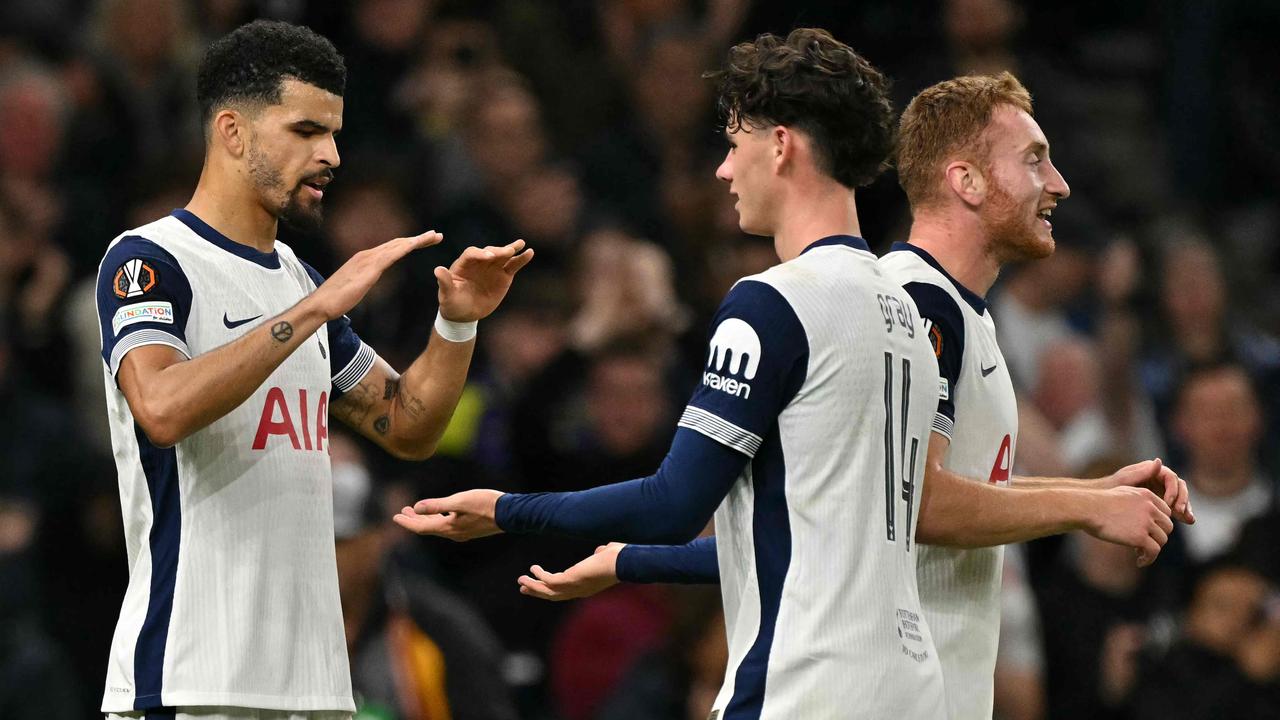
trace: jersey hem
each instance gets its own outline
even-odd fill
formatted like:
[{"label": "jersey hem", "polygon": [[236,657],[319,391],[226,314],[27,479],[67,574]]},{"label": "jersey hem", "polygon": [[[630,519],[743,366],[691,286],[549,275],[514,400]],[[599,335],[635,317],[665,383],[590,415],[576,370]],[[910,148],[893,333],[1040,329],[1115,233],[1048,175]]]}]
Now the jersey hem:
[{"label": "jersey hem", "polygon": [[214,706],[297,712],[324,711],[357,712],[352,696],[307,696],[297,697],[207,692],[167,692],[163,692],[163,701],[146,702],[144,708],[135,708],[135,700],[131,698],[111,698],[114,702],[103,702],[100,710],[105,713],[128,713],[164,707]]},{"label": "jersey hem", "polygon": [[111,354],[109,366],[112,377],[117,375],[120,365],[128,352],[142,346],[159,344],[169,346],[177,350],[190,360],[191,355],[188,347],[184,341],[176,336],[159,330],[145,329],[128,335],[115,345]]},{"label": "jersey hem", "polygon": [[763,440],[760,436],[742,428],[712,413],[697,407],[687,406],[684,411],[677,426],[693,430],[714,440],[751,458],[758,452]]},{"label": "jersey hem", "polygon": [[344,393],[355,387],[368,373],[372,369],[377,356],[375,351],[362,341],[361,345],[349,363],[338,373],[332,377],[333,386],[339,391]]}]

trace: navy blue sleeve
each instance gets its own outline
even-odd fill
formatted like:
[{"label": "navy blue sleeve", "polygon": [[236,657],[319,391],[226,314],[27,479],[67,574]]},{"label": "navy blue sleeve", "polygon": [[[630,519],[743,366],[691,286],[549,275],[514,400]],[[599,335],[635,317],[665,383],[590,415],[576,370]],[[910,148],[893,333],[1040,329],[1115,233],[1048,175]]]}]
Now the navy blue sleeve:
[{"label": "navy blue sleeve", "polygon": [[714,584],[719,582],[716,536],[710,536],[696,539],[686,545],[625,545],[616,559],[616,576],[622,582],[641,583]]},{"label": "navy blue sleeve", "polygon": [[916,304],[921,317],[928,329],[928,336],[937,358],[940,376],[939,383],[939,402],[933,426],[933,430],[951,439],[955,416],[955,398],[957,393],[965,342],[963,315],[955,300],[945,289],[928,283],[912,282],[903,287]]},{"label": "navy blue sleeve", "polygon": [[[328,355],[331,369],[332,389],[332,399],[335,400],[360,382],[373,366],[376,355],[375,351],[361,340],[351,327],[350,319],[345,315],[327,323],[327,334],[329,342]],[[307,263],[299,260],[317,288],[324,283],[325,278]]]},{"label": "navy blue sleeve", "polygon": [[705,369],[700,382],[678,424],[705,435],[750,457],[754,457],[765,436],[804,382],[808,360],[808,337],[793,309],[777,289],[763,282],[750,279],[738,282],[726,297],[714,318]]},{"label": "navy blue sleeve", "polygon": [[747,463],[747,458],[737,451],[693,431],[678,429],[668,454],[655,475],[576,492],[519,494],[505,494],[498,499],[495,518],[499,528],[509,533],[554,533],[582,537],[602,542],[614,541],[665,544],[686,543],[701,532]]},{"label": "navy blue sleeve", "polygon": [[103,358],[113,376],[117,373],[122,359],[130,350],[144,345],[161,344],[171,346],[189,358],[192,354],[186,343],[185,331],[192,305],[192,291],[189,281],[176,259],[168,252],[150,240],[136,236],[126,236],[109,248],[101,263],[96,283],[96,303],[99,316]]}]

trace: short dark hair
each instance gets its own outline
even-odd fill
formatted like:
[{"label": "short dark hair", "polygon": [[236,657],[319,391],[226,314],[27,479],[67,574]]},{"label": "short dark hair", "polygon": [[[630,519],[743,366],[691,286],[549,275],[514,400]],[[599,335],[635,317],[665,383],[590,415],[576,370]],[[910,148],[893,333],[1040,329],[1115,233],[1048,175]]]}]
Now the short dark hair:
[{"label": "short dark hair", "polygon": [[212,43],[205,52],[200,64],[197,81],[197,99],[200,107],[202,123],[208,123],[216,109],[230,102],[240,101],[273,104],[280,103],[282,80],[294,79],[340,96],[345,90],[346,68],[342,57],[330,41],[308,28],[279,21],[257,20],[240,27]]},{"label": "short dark hair", "polygon": [[705,75],[718,83],[717,109],[726,128],[732,131],[747,125],[758,128],[773,125],[785,125],[800,129],[814,140],[819,168],[849,189],[868,185],[886,168],[894,137],[893,108],[888,96],[889,80],[864,58],[822,29],[802,28],[792,30],[785,40],[769,33],[732,47],[723,69]]}]

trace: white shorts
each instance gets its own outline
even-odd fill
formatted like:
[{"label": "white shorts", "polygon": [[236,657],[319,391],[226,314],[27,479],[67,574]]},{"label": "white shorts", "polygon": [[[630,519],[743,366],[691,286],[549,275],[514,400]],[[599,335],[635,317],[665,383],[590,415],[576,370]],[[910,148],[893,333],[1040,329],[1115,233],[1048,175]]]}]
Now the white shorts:
[{"label": "white shorts", "polygon": [[225,707],[182,707],[166,711],[157,710],[125,713],[110,713],[106,715],[106,720],[351,720],[352,716],[350,712],[329,710],[319,711],[288,711]]}]

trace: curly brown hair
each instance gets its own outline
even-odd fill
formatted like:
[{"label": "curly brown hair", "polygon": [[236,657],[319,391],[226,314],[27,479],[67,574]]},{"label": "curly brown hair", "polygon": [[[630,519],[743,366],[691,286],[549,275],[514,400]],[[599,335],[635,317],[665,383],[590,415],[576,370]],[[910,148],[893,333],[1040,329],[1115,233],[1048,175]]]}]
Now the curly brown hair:
[{"label": "curly brown hair", "polygon": [[889,80],[863,57],[822,29],[801,28],[791,31],[785,40],[771,34],[761,34],[752,42],[743,42],[730,49],[724,68],[704,75],[717,81],[717,109],[726,128],[734,132],[745,125],[756,129],[777,124],[802,130],[814,141],[819,168],[849,189],[870,184],[886,167],[894,136],[893,110],[888,95]]},{"label": "curly brown hair", "polygon": [[989,148],[979,141],[997,106],[1008,105],[1032,115],[1032,102],[1030,94],[1014,75],[1006,71],[994,76],[964,76],[941,82],[923,90],[913,98],[902,115],[898,133],[897,168],[900,184],[913,208],[923,208],[937,200],[941,186],[943,163],[950,159],[963,159],[986,166]]}]

